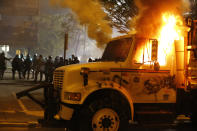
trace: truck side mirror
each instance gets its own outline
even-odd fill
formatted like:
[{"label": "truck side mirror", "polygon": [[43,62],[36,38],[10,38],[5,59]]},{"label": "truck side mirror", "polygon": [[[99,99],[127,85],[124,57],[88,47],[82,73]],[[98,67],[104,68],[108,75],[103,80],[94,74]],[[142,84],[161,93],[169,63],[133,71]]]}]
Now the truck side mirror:
[{"label": "truck side mirror", "polygon": [[88,84],[88,76],[90,69],[85,67],[82,67],[80,73],[83,77],[84,82],[84,86],[87,86]]},{"label": "truck side mirror", "polygon": [[151,55],[151,60],[153,61],[157,61],[157,58],[158,54],[157,56],[158,52],[158,41],[155,39],[151,39],[150,42],[152,42],[152,46]]},{"label": "truck side mirror", "polygon": [[154,63],[154,69],[155,71],[159,71],[160,67],[159,62],[157,62],[158,52],[158,41],[155,39],[150,39],[151,44],[152,42],[151,56],[151,61],[155,62]]}]

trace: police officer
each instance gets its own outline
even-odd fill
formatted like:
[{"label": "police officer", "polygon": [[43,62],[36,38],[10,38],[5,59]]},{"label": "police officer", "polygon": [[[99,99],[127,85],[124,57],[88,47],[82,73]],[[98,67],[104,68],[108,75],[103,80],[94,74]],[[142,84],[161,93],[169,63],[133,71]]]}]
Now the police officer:
[{"label": "police officer", "polygon": [[57,68],[58,68],[59,62],[59,56],[56,56],[54,62],[54,67]]},{"label": "police officer", "polygon": [[58,62],[58,67],[64,66],[64,61],[63,57],[60,57],[59,64]]},{"label": "police officer", "polygon": [[53,77],[54,65],[53,60],[52,62],[52,58],[53,57],[49,56],[45,64],[45,81],[48,82],[52,82]]},{"label": "police officer", "polygon": [[10,59],[6,57],[5,58],[5,54],[3,51],[0,55],[0,78],[2,81],[4,74],[4,73],[6,69],[6,60],[10,60],[11,58]]},{"label": "police officer", "polygon": [[19,57],[19,55],[16,55],[13,60],[11,64],[12,64],[12,78],[14,81],[15,77],[15,73],[17,70],[19,77],[20,80],[21,78],[21,61]]},{"label": "police officer", "polygon": [[26,59],[24,61],[24,69],[23,76],[25,79],[26,75],[26,71],[27,73],[27,79],[29,80],[30,71],[31,71],[32,62],[30,58],[30,57],[29,53],[26,57]]},{"label": "police officer", "polygon": [[90,58],[89,57],[88,62],[93,62],[92,58]]},{"label": "police officer", "polygon": [[45,72],[45,65],[44,60],[42,55],[39,55],[39,57],[36,61],[36,65],[35,69],[36,67],[35,72],[35,78],[34,80],[36,83],[38,75],[40,72],[40,81],[42,81],[44,70]]},{"label": "police officer", "polygon": [[[20,66],[21,74],[24,74],[24,57],[22,53],[20,55]],[[24,76],[23,75],[23,77],[24,77]]]},{"label": "police officer", "polygon": [[36,64],[37,60],[37,55],[35,53],[32,60],[32,79],[36,78],[35,77]]},{"label": "police officer", "polygon": [[74,61],[73,59],[74,62],[72,63],[77,64],[80,62],[78,58],[79,57],[74,57]]}]

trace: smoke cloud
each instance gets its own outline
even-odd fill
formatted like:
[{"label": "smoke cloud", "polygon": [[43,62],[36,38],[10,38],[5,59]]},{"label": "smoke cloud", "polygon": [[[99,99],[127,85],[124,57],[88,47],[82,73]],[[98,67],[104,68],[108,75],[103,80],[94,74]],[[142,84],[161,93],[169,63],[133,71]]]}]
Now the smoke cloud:
[{"label": "smoke cloud", "polygon": [[130,25],[135,26],[135,27],[137,35],[145,37],[152,37],[156,36],[159,30],[162,23],[162,17],[163,13],[170,13],[174,14],[179,15],[181,16],[185,11],[189,10],[189,1],[187,0],[135,0],[135,3],[138,8],[138,15],[135,19],[135,21]]},{"label": "smoke cloud", "polygon": [[110,26],[108,21],[104,19],[107,17],[105,16],[107,16],[98,0],[51,0],[51,4],[54,5],[59,5],[62,7],[73,9],[71,10],[75,13],[76,13],[78,19],[81,25],[83,25],[87,27],[88,36],[93,39],[97,41],[97,46],[100,47],[106,43],[108,42],[111,37],[112,33],[112,29]]}]

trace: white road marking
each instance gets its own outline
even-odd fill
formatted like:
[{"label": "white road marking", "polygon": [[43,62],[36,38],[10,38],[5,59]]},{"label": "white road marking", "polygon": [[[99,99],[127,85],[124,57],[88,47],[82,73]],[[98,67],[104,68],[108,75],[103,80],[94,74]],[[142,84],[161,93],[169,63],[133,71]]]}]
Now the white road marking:
[{"label": "white road marking", "polygon": [[27,109],[20,99],[17,99],[16,95],[13,91],[12,94],[17,101],[20,106],[25,113],[27,110]]},{"label": "white road marking", "polygon": [[44,115],[44,111],[30,111],[28,110],[20,99],[17,99],[16,95],[13,91],[12,94],[14,96],[17,101],[19,105],[22,109],[25,114],[34,116],[43,117]]}]

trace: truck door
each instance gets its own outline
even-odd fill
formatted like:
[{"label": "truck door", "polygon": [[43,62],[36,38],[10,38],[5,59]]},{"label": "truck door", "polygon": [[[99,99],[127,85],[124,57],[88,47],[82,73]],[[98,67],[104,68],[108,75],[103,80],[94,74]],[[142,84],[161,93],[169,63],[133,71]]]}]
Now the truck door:
[{"label": "truck door", "polygon": [[[132,60],[132,64],[127,67],[122,69],[122,77],[123,81],[127,81],[127,88],[130,93],[134,103],[175,103],[176,101],[176,95],[174,82],[174,78],[171,74],[170,69],[171,67],[160,66],[160,65],[157,58],[159,53],[158,52],[158,41],[154,39],[150,39],[138,38],[134,40],[135,44],[135,47],[134,45]],[[173,58],[173,56],[170,57]]]}]

